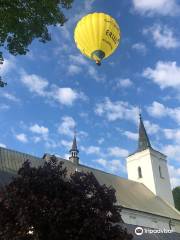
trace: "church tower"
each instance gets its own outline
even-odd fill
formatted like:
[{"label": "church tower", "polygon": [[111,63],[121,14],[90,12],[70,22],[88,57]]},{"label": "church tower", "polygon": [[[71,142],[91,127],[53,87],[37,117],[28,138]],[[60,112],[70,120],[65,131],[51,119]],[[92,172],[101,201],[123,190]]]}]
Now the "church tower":
[{"label": "church tower", "polygon": [[157,196],[161,198],[170,204],[174,206],[174,204],[171,187],[167,164],[166,156],[158,151],[154,150],[151,146],[148,136],[145,129],[141,115],[140,114],[139,129],[139,133],[138,148],[135,153],[132,154],[127,157],[127,165],[128,179],[142,183],[148,188]]},{"label": "church tower", "polygon": [[69,160],[75,164],[79,165],[77,164],[79,164],[79,159],[78,155],[79,151],[77,147],[76,134],[74,134],[74,138],[73,141],[72,146],[69,152],[70,152],[71,156],[70,154]]}]

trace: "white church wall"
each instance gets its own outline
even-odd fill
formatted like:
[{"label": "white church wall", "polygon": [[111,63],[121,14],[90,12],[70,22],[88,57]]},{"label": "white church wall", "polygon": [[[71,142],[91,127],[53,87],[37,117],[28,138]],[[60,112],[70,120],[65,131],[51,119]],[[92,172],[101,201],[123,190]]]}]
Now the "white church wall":
[{"label": "white church wall", "polygon": [[[141,226],[149,228],[162,229],[170,229],[169,223],[170,219],[163,217],[151,214],[140,212],[129,209],[124,209],[123,207],[121,214],[122,218],[125,223],[134,225]],[[180,221],[172,220],[171,221],[171,229],[176,232],[179,232],[180,234]]]},{"label": "white church wall", "polygon": [[[154,193],[155,193],[155,187],[153,175],[153,171],[151,162],[149,149],[139,152],[136,153],[132,155],[127,158],[127,165],[128,179],[143,183],[146,186]],[[142,172],[142,178],[139,178],[138,175],[138,167],[140,167]]]},{"label": "white church wall", "polygon": [[[151,153],[151,157],[153,169],[155,185],[156,189],[156,195],[160,196],[161,198],[169,203],[173,206],[174,206],[174,202],[173,198],[172,193],[170,182],[169,174],[168,172],[167,163],[166,159],[162,157],[163,155],[155,153],[155,155],[152,150]],[[161,170],[158,169],[160,168]],[[160,172],[160,171],[161,171],[161,175]]]},{"label": "white church wall", "polygon": [[[167,202],[173,206],[174,206],[174,203],[171,188],[166,158],[165,155],[151,149],[146,149],[146,150],[139,152],[136,153],[132,155],[127,158],[127,165],[128,179],[136,181],[142,183],[148,188],[156,195],[160,197]],[[142,178],[138,178],[138,167],[142,168],[141,169],[142,174]],[[160,176],[159,167],[161,168],[162,177]]]}]

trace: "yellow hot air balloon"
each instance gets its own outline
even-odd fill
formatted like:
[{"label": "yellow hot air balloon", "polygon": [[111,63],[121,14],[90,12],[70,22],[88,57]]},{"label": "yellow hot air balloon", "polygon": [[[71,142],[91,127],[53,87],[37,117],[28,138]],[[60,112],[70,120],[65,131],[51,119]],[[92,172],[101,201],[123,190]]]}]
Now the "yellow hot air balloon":
[{"label": "yellow hot air balloon", "polygon": [[106,58],[112,54],[115,51],[119,44],[120,38],[120,29],[116,21],[110,16],[104,13],[92,13],[85,16],[78,22],[74,32],[74,37],[77,47],[81,52],[83,54],[93,60],[99,65],[101,64],[102,59]]}]

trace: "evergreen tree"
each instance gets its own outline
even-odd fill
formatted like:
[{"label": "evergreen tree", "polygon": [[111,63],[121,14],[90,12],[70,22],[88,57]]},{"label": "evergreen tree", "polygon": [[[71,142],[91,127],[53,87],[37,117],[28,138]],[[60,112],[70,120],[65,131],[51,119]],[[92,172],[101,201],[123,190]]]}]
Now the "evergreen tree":
[{"label": "evergreen tree", "polygon": [[104,185],[100,185],[92,173],[76,172],[69,176],[66,169],[62,167],[62,163],[58,163],[54,156],[50,161],[37,168],[31,167],[29,161],[25,162],[23,166],[19,171],[17,177],[8,185],[0,191],[0,240],[7,240],[76,240],[128,240],[132,239],[132,235],[127,233],[126,229],[122,228],[121,223],[123,222],[120,213],[120,209],[116,204],[115,190]]}]

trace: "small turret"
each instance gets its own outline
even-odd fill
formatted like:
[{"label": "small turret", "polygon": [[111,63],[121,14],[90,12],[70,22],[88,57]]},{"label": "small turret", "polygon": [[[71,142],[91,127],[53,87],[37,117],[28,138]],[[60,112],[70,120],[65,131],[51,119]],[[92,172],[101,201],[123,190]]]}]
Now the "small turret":
[{"label": "small turret", "polygon": [[77,164],[79,164],[79,159],[78,155],[79,151],[77,147],[76,134],[75,132],[73,141],[72,146],[69,152],[70,152],[71,156],[70,154],[69,160],[75,164],[79,165]]}]

